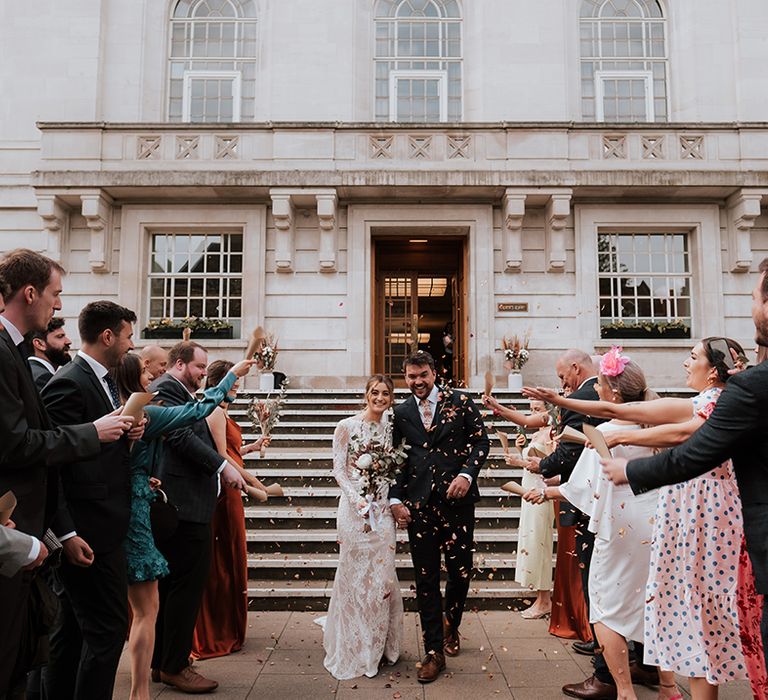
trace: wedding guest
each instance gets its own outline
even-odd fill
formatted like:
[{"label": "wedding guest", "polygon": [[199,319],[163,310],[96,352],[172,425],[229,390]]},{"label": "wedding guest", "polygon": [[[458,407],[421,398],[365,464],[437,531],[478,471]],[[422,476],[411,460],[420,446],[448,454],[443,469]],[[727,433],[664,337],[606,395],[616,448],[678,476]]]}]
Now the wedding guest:
[{"label": "wedding guest", "polygon": [[[154,475],[161,479],[168,497],[178,508],[179,522],[176,532],[157,546],[168,562],[170,573],[159,581],[160,608],[157,619],[155,644],[152,660],[153,677],[184,692],[197,693],[211,692],[218,687],[218,683],[203,676],[191,667],[189,661],[194,630],[200,603],[210,569],[211,539],[210,523],[215,507],[220,481],[223,487],[243,490],[245,483],[237,468],[217,452],[207,422],[201,419],[189,427],[173,431],[165,437],[158,469]],[[192,341],[183,341],[170,348],[167,372],[151,384],[150,390],[158,392],[157,400],[168,406],[178,406],[192,403],[206,375],[207,353],[203,347]]]},{"label": "wedding guest", "polygon": [[[765,677],[765,671],[754,664],[754,647],[741,644],[738,620],[742,612],[742,628],[747,628],[760,617],[754,602],[746,593],[745,587],[753,578],[748,560],[740,561],[742,531],[739,496],[730,462],[726,461],[708,473],[679,485],[660,489],[651,552],[651,566],[646,595],[645,661],[689,677],[692,696],[697,700],[717,697],[718,686],[727,681],[747,677],[746,668],[750,666],[750,681]],[[669,398],[633,405],[592,402],[588,409],[596,415],[645,423],[656,427],[630,431],[618,429],[605,436],[608,445],[637,445],[649,447],[669,447],[680,443],[701,427],[713,409],[729,377],[729,368],[718,345],[728,347],[735,356],[744,354],[739,344],[729,339],[706,338],[695,345],[684,364],[687,385],[700,393],[692,399]],[[549,396],[549,390],[539,390],[538,395]],[[711,637],[711,630],[717,630],[716,640]],[[573,409],[585,408],[575,401]],[[557,397],[552,397],[555,402],[568,403]]]},{"label": "wedding guest", "polygon": [[[536,598],[533,604],[520,614],[524,619],[538,619],[550,615],[552,608],[551,592],[552,588],[553,517],[552,508],[524,501],[521,505],[517,554],[514,580],[523,587],[536,592]],[[483,404],[497,414],[521,427],[538,429],[528,444],[525,435],[521,433],[516,441],[518,448],[522,448],[522,454],[505,455],[505,464],[523,468],[522,486],[527,491],[543,483],[542,479],[528,470],[528,453],[531,448],[536,448],[543,453],[550,451],[551,420],[544,402],[535,400],[530,403],[531,414],[504,407],[492,396],[482,396]]]},{"label": "wedding guest", "polygon": [[[580,350],[571,348],[558,358],[555,368],[562,387],[571,399],[578,400],[584,405],[598,399],[595,387],[597,376],[595,358]],[[572,644],[577,653],[593,656],[594,674],[580,683],[567,684],[563,689],[563,694],[579,698],[609,699],[615,697],[616,690],[613,679],[591,631],[591,641],[577,641]],[[574,528],[575,552],[578,563],[584,600],[588,606],[590,600],[589,589],[589,570],[594,544],[594,533],[589,531],[587,517],[567,502],[560,501],[560,525]],[[530,463],[546,478],[560,476],[562,484],[567,481],[583,450],[580,444],[561,440],[553,453],[544,459],[530,458]],[[597,427],[603,420],[583,412],[565,408],[561,411],[560,422],[561,430],[568,426],[580,432],[584,422]],[[653,683],[658,679],[655,670],[643,668],[642,663],[631,663],[631,670],[635,680]],[[643,656],[639,652],[640,662]]]},{"label": "wedding guest", "polygon": [[[202,659],[223,656],[240,650],[244,643],[247,626],[248,575],[244,509],[241,493],[232,489],[223,489],[219,494],[211,523],[212,541],[212,563],[198,614],[192,645],[192,657]],[[248,445],[243,445],[241,427],[228,415],[228,407],[236,398],[240,383],[238,379],[219,403],[219,407],[208,416],[207,421],[218,452],[236,466],[247,484],[263,491],[267,488],[244,468],[243,457],[269,444],[269,438],[262,437]],[[233,367],[233,362],[218,359],[207,367],[206,385],[213,386],[220,382]],[[222,600],[229,601],[222,607]]]},{"label": "wedding guest", "polygon": [[144,347],[141,351],[141,359],[152,380],[158,379],[166,372],[168,364],[168,351],[158,345],[153,344]]},{"label": "wedding guest", "polygon": [[365,408],[359,414],[341,420],[335,429],[333,447],[333,474],[341,490],[337,519],[339,547],[339,563],[335,575],[327,617],[317,621],[323,625],[324,666],[336,679],[345,680],[362,676],[375,677],[384,663],[393,664],[399,659],[403,633],[403,604],[396,571],[396,535],[393,515],[388,507],[388,487],[382,483],[370,502],[361,495],[364,491],[360,470],[356,467],[357,453],[374,440],[389,448],[393,447],[392,430],[387,416],[394,400],[394,384],[388,376],[372,375],[365,385]]},{"label": "wedding guest", "polygon": [[[149,405],[144,409],[148,420],[143,436],[131,449],[131,515],[125,544],[128,581],[128,596],[133,616],[128,644],[131,656],[131,700],[149,700],[150,661],[154,645],[155,627],[159,603],[158,580],[168,574],[168,563],[156,547],[150,523],[150,505],[155,497],[154,489],[162,485],[151,476],[160,449],[162,436],[171,431],[186,427],[204,418],[214,410],[240,378],[246,374],[254,361],[243,361],[221,373],[216,385],[206,390],[201,401],[172,407]],[[151,382],[149,371],[137,355],[129,353],[112,373],[119,392],[121,401],[125,403],[133,392],[146,392]]]},{"label": "wedding guest", "polygon": [[40,392],[58,369],[71,361],[70,350],[71,342],[63,327],[65,323],[64,319],[59,317],[51,320],[45,332],[35,332],[31,334],[31,343],[34,354],[28,358],[34,381]]},{"label": "wedding guest", "polygon": [[[0,391],[2,406],[0,414],[0,495],[11,489],[19,500],[13,517],[18,530],[41,540],[57,506],[58,484],[56,469],[62,464],[100,454],[100,442],[114,441],[122,436],[127,421],[117,416],[107,416],[82,425],[53,428],[25,360],[29,353],[24,342],[24,334],[46,330],[54,312],[61,309],[60,296],[64,271],[59,264],[35,252],[21,249],[9,252],[0,263],[0,287],[2,291],[4,311],[0,316]],[[20,640],[28,614],[30,578],[19,573],[10,578],[0,578],[0,597],[4,611],[0,618],[0,696],[23,686],[30,659],[20,652]]]},{"label": "wedding guest", "polygon": [[[417,680],[422,683],[434,682],[445,668],[445,655],[454,657],[460,653],[460,627],[473,568],[472,554],[474,546],[475,503],[480,500],[477,478],[489,452],[489,440],[478,408],[465,393],[437,386],[434,360],[429,353],[418,351],[408,356],[403,365],[406,384],[413,395],[394,409],[393,444],[398,445],[403,437],[410,446],[407,460],[390,491],[391,510],[398,527],[408,527],[409,543],[415,574],[417,600],[424,642],[425,656],[417,673]],[[445,614],[440,585],[442,549],[448,574],[445,592]]]},{"label": "wedding guest", "polygon": [[[551,498],[566,498],[585,515],[587,527],[595,536],[589,576],[589,601],[590,619],[616,687],[613,696],[625,700],[636,700],[631,678],[628,641],[642,642],[644,633],[645,597],[643,593],[649,570],[651,535],[656,504],[655,492],[635,499],[627,487],[614,486],[602,473],[597,452],[590,448],[583,451],[568,481],[562,485],[534,490],[524,496],[536,503]],[[658,397],[647,386],[644,374],[638,365],[622,354],[620,348],[614,347],[601,358],[599,378],[595,385],[599,399],[612,405],[648,401]],[[659,672],[659,699],[681,699],[671,672]],[[642,426],[624,421],[613,420],[596,428],[607,436],[617,429],[629,434]],[[615,454],[638,456],[651,453],[650,448],[616,446]],[[594,401],[582,402],[576,401],[567,405],[573,410],[589,410]]]},{"label": "wedding guest", "polygon": [[[136,426],[125,438],[103,447],[96,457],[71,462],[60,469],[64,500],[60,501],[51,528],[62,544],[64,555],[57,574],[63,588],[59,594],[59,612],[50,637],[50,657],[43,681],[47,698],[106,700],[112,697],[115,676],[128,626],[126,567],[124,544],[130,512],[129,456],[131,442],[140,437],[144,427]],[[109,373],[133,347],[133,324],[137,320],[133,311],[109,301],[96,301],[86,305],[80,313],[78,323],[81,347],[75,359],[56,373],[43,389],[42,398],[53,423],[59,425],[87,422],[106,412],[122,408],[116,387]]]}]

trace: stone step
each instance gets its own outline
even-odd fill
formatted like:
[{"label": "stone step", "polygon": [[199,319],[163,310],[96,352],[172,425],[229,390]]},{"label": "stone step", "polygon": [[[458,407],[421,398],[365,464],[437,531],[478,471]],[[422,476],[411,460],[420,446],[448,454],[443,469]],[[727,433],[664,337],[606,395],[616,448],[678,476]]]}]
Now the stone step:
[{"label": "stone step", "polygon": [[[246,539],[248,551],[253,554],[269,553],[276,554],[299,554],[308,557],[315,553],[338,553],[337,531],[335,527],[313,529],[311,526],[286,529],[251,529],[246,531]],[[497,554],[516,551],[519,531],[515,528],[494,529],[495,528],[476,528],[474,538],[477,552]],[[396,544],[398,552],[408,552],[408,537],[405,530],[396,530]],[[557,541],[557,532],[554,531],[554,541]]]},{"label": "stone step", "polygon": [[[249,610],[270,610],[268,609],[322,611],[327,609],[333,585],[333,581],[303,581],[263,580],[258,582],[250,582],[248,588]],[[530,590],[522,588],[514,581],[473,581],[470,586],[466,609],[511,609],[517,607],[521,599],[534,597]],[[416,611],[415,588],[411,585],[401,584],[401,592],[405,609],[409,611]]]},{"label": "stone step", "polygon": [[[255,582],[261,579],[284,580],[324,580],[333,579],[339,563],[338,553],[330,552],[308,556],[302,553],[272,553],[250,554],[248,558],[249,578]],[[474,557],[474,569],[473,577],[477,580],[509,580],[514,578],[517,556],[513,551],[505,554],[493,553],[477,553]],[[414,580],[414,570],[410,555],[406,553],[396,555],[395,562],[398,578],[402,581]],[[554,568],[555,558],[553,552],[551,564]]]},{"label": "stone step", "polygon": [[[246,505],[245,510],[246,528],[262,528],[301,527],[302,523],[306,523],[305,527],[321,528],[335,528],[337,508],[333,506],[297,506],[287,505],[273,506],[274,499],[264,504],[258,505]],[[481,507],[476,509],[476,529],[498,526],[502,523],[510,527],[516,526],[520,515],[520,507],[500,507]]]}]

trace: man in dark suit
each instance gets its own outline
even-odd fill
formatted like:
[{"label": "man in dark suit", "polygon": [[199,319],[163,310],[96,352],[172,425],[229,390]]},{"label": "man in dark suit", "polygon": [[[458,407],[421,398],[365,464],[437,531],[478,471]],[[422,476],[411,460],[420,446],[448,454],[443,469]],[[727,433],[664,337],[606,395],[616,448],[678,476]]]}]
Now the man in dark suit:
[{"label": "man in dark suit", "polygon": [[[212,692],[219,684],[198,674],[189,664],[195,624],[210,567],[211,541],[210,523],[216,503],[220,481],[224,487],[244,489],[244,482],[237,469],[218,453],[206,421],[201,419],[191,427],[169,433],[165,439],[157,477],[162,481],[164,490],[179,512],[178,530],[158,546],[168,561],[170,574],[159,582],[160,606],[156,627],[156,639],[152,662],[153,678],[185,692],[195,693]],[[182,341],[169,350],[168,372],[150,385],[166,406],[182,405],[196,400],[194,394],[199,389],[206,374],[208,359],[205,349],[195,342]]]},{"label": "man in dark suit", "polygon": [[59,367],[63,366],[71,361],[70,351],[71,343],[63,327],[65,322],[63,318],[52,318],[45,332],[33,332],[30,337],[33,354],[28,358],[33,377],[37,387],[41,391]]},{"label": "man in dark suit", "polygon": [[[752,564],[757,592],[764,596],[762,624],[763,649],[768,665],[768,412],[765,407],[768,396],[768,361],[730,377],[711,416],[687,441],[676,447],[653,456],[635,460],[615,459],[603,461],[606,474],[617,484],[629,483],[636,495],[666,485],[682,482],[701,475],[728,459],[732,459],[741,498],[746,545]],[[768,257],[759,264],[760,278],[752,294],[752,316],[756,331],[756,340],[759,345],[768,345]]]},{"label": "man in dark suit", "polygon": [[[50,637],[50,660],[44,676],[45,695],[51,699],[107,700],[112,697],[115,675],[128,627],[126,559],[123,546],[130,516],[130,440],[140,438],[142,429],[138,427],[118,441],[102,446],[100,454],[63,465],[60,473],[64,496],[54,517],[51,529],[62,543],[64,555],[58,574],[61,585],[59,614]],[[78,318],[81,347],[75,359],[56,373],[43,390],[43,400],[53,423],[60,425],[92,420],[121,406],[115,383],[108,372],[118,366],[127,352],[133,348],[132,335],[136,316],[131,310],[109,301],[97,301],[85,305]]]},{"label": "man in dark suit", "polygon": [[[392,514],[399,527],[408,527],[410,549],[415,572],[417,598],[426,655],[416,675],[420,683],[433,682],[445,668],[445,654],[456,656],[460,651],[459,629],[473,569],[475,503],[480,500],[477,478],[489,451],[489,441],[480,412],[467,394],[436,386],[435,360],[428,353],[420,351],[409,356],[404,363],[405,381],[413,395],[394,409],[393,443],[398,444],[403,438],[410,447],[407,461],[389,492]],[[448,573],[444,617],[440,585],[441,549]]]},{"label": "man in dark suit", "polygon": [[[13,517],[18,530],[41,540],[57,506],[58,465],[99,454],[101,441],[117,440],[122,434],[127,420],[111,415],[94,422],[53,428],[31,375],[26,359],[29,353],[24,343],[24,334],[46,329],[55,311],[61,309],[60,295],[63,268],[52,260],[27,249],[9,252],[0,264],[5,309],[0,318],[0,477],[0,494],[12,489],[18,501]],[[23,682],[29,659],[19,658],[31,580],[30,573],[21,572],[8,579],[0,580],[0,697]]]}]

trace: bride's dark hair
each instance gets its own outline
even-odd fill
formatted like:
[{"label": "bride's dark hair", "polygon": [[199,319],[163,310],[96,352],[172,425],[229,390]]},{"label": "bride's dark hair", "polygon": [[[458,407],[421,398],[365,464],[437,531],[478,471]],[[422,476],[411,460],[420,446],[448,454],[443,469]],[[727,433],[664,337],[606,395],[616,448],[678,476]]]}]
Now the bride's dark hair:
[{"label": "bride's dark hair", "polygon": [[367,381],[365,386],[364,397],[367,404],[367,397],[371,389],[379,383],[384,383],[390,392],[391,396],[391,404],[394,403],[394,395],[395,389],[393,381],[390,377],[382,374],[373,374]]}]

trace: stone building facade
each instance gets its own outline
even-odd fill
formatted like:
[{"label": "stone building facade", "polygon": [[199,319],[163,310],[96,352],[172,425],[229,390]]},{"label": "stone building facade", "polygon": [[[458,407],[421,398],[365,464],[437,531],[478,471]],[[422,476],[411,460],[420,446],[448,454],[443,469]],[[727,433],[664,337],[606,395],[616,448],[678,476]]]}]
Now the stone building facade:
[{"label": "stone building facade", "polygon": [[0,79],[4,88],[0,117],[0,250],[26,245],[60,259],[67,269],[63,314],[72,319],[91,298],[110,298],[137,310],[139,332],[152,321],[193,315],[225,320],[233,336],[204,341],[217,356],[238,357],[258,324],[280,337],[279,368],[293,377],[293,386],[346,387],[374,371],[395,372],[402,355],[416,345],[433,350],[453,378],[478,388],[487,369],[502,377],[501,337],[530,330],[532,359],[525,369],[526,381],[553,384],[552,360],[567,346],[595,351],[619,341],[642,363],[655,387],[681,386],[681,364],[694,338],[726,334],[752,347],[749,297],[757,264],[768,252],[768,42],[768,6],[761,0],[288,0],[76,0],[0,4]]}]

